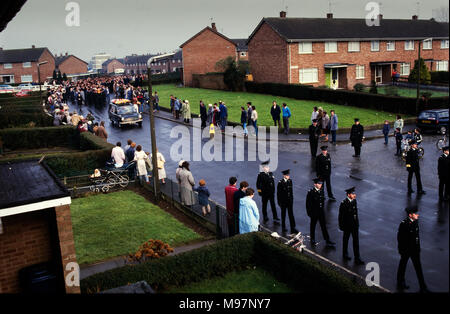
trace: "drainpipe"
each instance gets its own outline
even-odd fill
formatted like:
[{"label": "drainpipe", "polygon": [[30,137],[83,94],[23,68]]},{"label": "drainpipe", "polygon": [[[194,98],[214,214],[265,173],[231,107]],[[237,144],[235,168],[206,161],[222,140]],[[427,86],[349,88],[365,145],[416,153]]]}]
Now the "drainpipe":
[{"label": "drainpipe", "polygon": [[291,81],[291,46],[288,42],[289,58],[289,69],[288,82],[290,85]]}]

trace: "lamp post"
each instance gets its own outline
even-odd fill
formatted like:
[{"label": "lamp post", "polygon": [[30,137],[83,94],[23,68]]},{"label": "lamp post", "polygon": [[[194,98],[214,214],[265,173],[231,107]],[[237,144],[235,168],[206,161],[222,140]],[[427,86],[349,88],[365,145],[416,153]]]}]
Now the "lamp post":
[{"label": "lamp post", "polygon": [[37,63],[38,74],[38,78],[39,90],[40,102],[42,102],[42,91],[40,75],[40,66],[44,64],[48,63],[48,61],[42,61],[44,62]]},{"label": "lamp post", "polygon": [[428,40],[432,40],[432,38],[428,38],[423,40],[418,41],[418,69],[417,80],[417,84],[416,107],[416,114],[420,113],[419,112],[419,104],[420,86],[420,71],[421,65],[420,61],[421,57],[421,43]]}]

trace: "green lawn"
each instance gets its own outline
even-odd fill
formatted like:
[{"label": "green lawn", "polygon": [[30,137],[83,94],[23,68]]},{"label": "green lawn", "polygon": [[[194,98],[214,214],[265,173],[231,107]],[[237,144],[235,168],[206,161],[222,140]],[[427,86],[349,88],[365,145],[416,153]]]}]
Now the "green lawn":
[{"label": "green lawn", "polygon": [[165,291],[168,293],[293,293],[294,291],[285,284],[275,279],[271,274],[259,268],[235,272],[235,271],[229,273],[222,277],[215,277],[200,282],[194,283],[178,288],[171,288]]},{"label": "green lawn", "polygon": [[[417,89],[413,88],[405,88],[397,87],[398,93],[399,96],[412,98],[416,98],[417,96]],[[429,92],[431,93],[431,97],[439,97],[448,96],[450,95],[446,92],[437,91],[420,89],[420,95],[424,92]],[[386,87],[382,86],[377,88],[379,94],[386,94],[387,90]],[[367,92],[369,92],[370,87],[369,87],[364,90]]]},{"label": "green lawn", "polygon": [[116,193],[102,194],[74,199],[71,205],[71,212],[77,260],[79,264],[90,263],[135,252],[141,244],[150,239],[159,239],[173,246],[184,244],[203,237],[181,223],[159,207],[151,203],[141,196],[131,191],[121,191]]},{"label": "green lawn", "polygon": [[[152,91],[157,91],[160,99],[160,106],[169,108],[170,104],[169,99],[171,94],[179,98],[189,100],[192,113],[199,113],[199,101],[202,99],[206,106],[210,103],[218,103],[220,99],[226,103],[228,110],[229,121],[240,122],[241,106],[246,108],[246,104],[249,100],[255,106],[258,113],[258,126],[269,126],[274,124],[270,115],[270,108],[274,99],[280,106],[284,101],[289,107],[292,114],[290,121],[290,127],[295,128],[306,128],[311,124],[310,119],[312,110],[314,106],[320,106],[329,113],[330,109],[334,109],[338,117],[340,128],[349,127],[353,125],[355,116],[361,119],[361,124],[366,125],[382,124],[384,120],[395,121],[395,113],[380,112],[373,110],[347,106],[342,106],[324,102],[304,100],[299,100],[283,97],[252,93],[238,92],[231,92],[215,90],[181,87],[177,87],[174,85],[155,85]],[[406,115],[402,118],[409,118]]]}]

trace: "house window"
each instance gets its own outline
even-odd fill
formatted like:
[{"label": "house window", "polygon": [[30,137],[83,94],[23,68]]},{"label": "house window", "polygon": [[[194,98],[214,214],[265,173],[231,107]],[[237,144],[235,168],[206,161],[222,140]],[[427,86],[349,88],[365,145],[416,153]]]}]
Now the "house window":
[{"label": "house window", "polygon": [[432,41],[430,38],[429,40],[425,40],[423,43],[423,49],[426,50],[432,49]]},{"label": "house window", "polygon": [[436,71],[448,71],[448,61],[444,60],[442,61],[437,61],[436,64]]},{"label": "house window", "polygon": [[365,69],[364,65],[357,65],[356,68],[356,79],[364,79],[365,77]]},{"label": "house window", "polygon": [[23,68],[27,68],[31,67],[31,62],[23,62]]},{"label": "house window", "polygon": [[12,68],[12,64],[10,63],[6,63],[2,66],[4,66],[4,69],[11,69]]},{"label": "house window", "polygon": [[449,41],[448,39],[446,40],[442,40],[441,43],[441,49],[448,49],[449,47]]},{"label": "house window", "polygon": [[331,42],[325,42],[325,52],[328,53],[337,52],[337,42],[335,41]]},{"label": "house window", "polygon": [[21,83],[27,83],[32,82],[32,75],[22,75],[21,78]]},{"label": "house window", "polygon": [[300,42],[299,45],[299,53],[302,54],[312,53],[312,42]]},{"label": "house window", "polygon": [[300,69],[299,73],[299,77],[300,83],[311,83],[318,82],[318,69],[316,68],[307,68],[305,69]]},{"label": "house window", "polygon": [[394,51],[395,49],[395,41],[387,41],[387,51]]},{"label": "house window", "polygon": [[409,41],[405,41],[405,50],[414,50],[414,41],[412,40],[407,40]]},{"label": "house window", "polygon": [[410,74],[410,63],[402,63],[400,66],[400,75],[405,76]]},{"label": "house window", "polygon": [[356,52],[360,51],[360,45],[359,41],[349,41],[348,44],[348,51],[351,52]]},{"label": "house window", "polygon": [[371,41],[371,51],[379,51],[379,41]]}]

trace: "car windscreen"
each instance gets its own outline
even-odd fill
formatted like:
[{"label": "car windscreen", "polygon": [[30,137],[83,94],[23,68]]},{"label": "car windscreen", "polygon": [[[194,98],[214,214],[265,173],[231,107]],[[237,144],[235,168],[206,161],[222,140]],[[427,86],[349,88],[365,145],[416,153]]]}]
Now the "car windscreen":
[{"label": "car windscreen", "polygon": [[117,108],[117,113],[120,115],[131,114],[136,113],[136,111],[134,107],[132,106],[122,106]]},{"label": "car windscreen", "polygon": [[449,117],[449,112],[447,111],[443,111],[445,112],[439,112],[438,114],[438,118],[441,119],[445,118],[448,119]]},{"label": "car windscreen", "polygon": [[422,112],[421,114],[420,112],[419,119],[436,119],[436,113],[432,112]]}]

